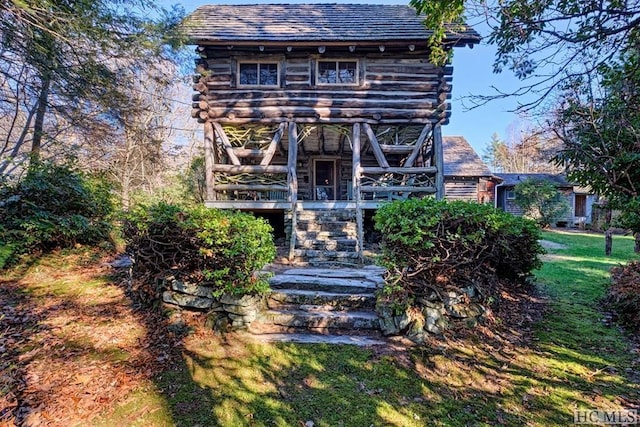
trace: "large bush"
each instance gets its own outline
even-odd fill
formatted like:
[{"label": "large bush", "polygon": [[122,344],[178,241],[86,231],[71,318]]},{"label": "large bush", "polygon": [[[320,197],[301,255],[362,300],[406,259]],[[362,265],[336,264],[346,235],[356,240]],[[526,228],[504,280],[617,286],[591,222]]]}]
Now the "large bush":
[{"label": "large bush", "polygon": [[125,238],[128,243],[128,251],[135,257],[134,276],[138,282],[152,284],[155,280],[170,277],[211,287],[213,296],[227,293],[239,295],[261,293],[268,290],[268,284],[264,278],[257,277],[254,272],[273,260],[276,253],[271,226],[265,221],[244,213],[209,209],[202,206],[189,208],[171,204],[160,203],[150,206],[138,206],[128,214],[124,227]]},{"label": "large bush", "polygon": [[460,201],[437,201],[431,198],[397,201],[383,206],[375,215],[375,227],[383,234],[383,264],[399,273],[393,290],[395,299],[407,304],[419,297],[427,296],[433,293],[442,293],[450,286],[460,289],[471,286],[480,293],[484,300],[495,297],[496,286],[501,281],[507,281],[514,286],[525,282],[532,270],[540,266],[538,255],[544,252],[539,244],[540,230],[532,220],[514,216],[487,205]]},{"label": "large bush", "polygon": [[519,183],[514,187],[515,197],[515,203],[524,211],[524,215],[535,220],[542,227],[547,227],[553,223],[567,215],[570,209],[566,197],[557,187],[547,180],[541,179],[528,179]]},{"label": "large bush", "polygon": [[103,180],[91,177],[68,165],[59,165],[49,162],[32,163],[24,177],[17,182],[0,186],[0,247],[4,247],[0,254],[0,267],[3,260],[8,261],[16,254],[28,251],[39,250],[44,251],[61,247],[70,247],[78,243],[91,244],[100,242],[108,238],[111,229],[110,216],[113,211],[113,207],[110,190]]}]

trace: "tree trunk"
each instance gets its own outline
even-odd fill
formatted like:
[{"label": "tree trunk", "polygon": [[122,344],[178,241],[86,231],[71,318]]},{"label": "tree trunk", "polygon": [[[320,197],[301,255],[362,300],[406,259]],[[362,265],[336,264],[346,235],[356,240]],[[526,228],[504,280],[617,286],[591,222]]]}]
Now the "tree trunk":
[{"label": "tree trunk", "polygon": [[607,207],[605,215],[605,225],[606,229],[605,234],[605,255],[610,257],[612,250],[612,232],[611,227],[612,213],[612,209],[608,208]]},{"label": "tree trunk", "polygon": [[635,240],[634,251],[636,253],[640,253],[640,232],[635,232],[634,235]]},{"label": "tree trunk", "polygon": [[611,229],[607,229],[605,232],[605,254],[606,256],[610,256],[612,252],[612,233]]},{"label": "tree trunk", "polygon": [[40,155],[42,143],[42,137],[44,133],[44,121],[46,113],[51,79],[50,74],[46,73],[42,76],[42,86],[38,97],[38,101],[34,124],[34,131],[31,150],[32,161],[36,161],[40,159]]}]

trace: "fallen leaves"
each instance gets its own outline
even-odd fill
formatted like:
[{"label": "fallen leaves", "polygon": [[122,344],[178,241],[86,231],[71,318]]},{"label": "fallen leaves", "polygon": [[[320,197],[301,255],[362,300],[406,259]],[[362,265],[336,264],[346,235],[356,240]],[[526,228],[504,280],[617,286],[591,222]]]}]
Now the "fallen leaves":
[{"label": "fallen leaves", "polygon": [[[61,269],[41,264],[32,275],[28,273],[13,280],[0,281],[0,399],[0,425],[59,426],[83,424],[117,403],[124,400],[129,393],[149,382],[171,355],[164,345],[175,349],[176,343],[169,343],[159,315],[135,311],[121,287],[109,281],[105,264],[89,267],[80,260],[75,267]],[[42,277],[56,277],[55,284],[43,285]]]}]

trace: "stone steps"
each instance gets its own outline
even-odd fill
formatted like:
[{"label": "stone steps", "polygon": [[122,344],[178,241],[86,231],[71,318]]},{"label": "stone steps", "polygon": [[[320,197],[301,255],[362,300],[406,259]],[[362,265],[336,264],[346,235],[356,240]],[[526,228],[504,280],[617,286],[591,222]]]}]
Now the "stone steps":
[{"label": "stone steps", "polygon": [[334,329],[340,329],[359,330],[368,329],[379,330],[379,320],[377,314],[372,311],[340,311],[324,310],[319,307],[314,310],[291,309],[275,310],[268,310],[260,314],[259,318],[269,324],[274,325],[297,328],[302,328],[324,332]]},{"label": "stone steps", "polygon": [[348,251],[322,250],[312,249],[294,249],[294,257],[303,263],[307,263],[313,266],[349,266],[354,267],[360,264],[359,256],[356,252]]},{"label": "stone steps", "polygon": [[358,245],[355,211],[327,209],[309,210],[300,209],[297,213],[296,230],[292,230],[296,236],[296,244],[294,250],[294,261],[298,264],[306,264],[316,266],[356,266],[361,263],[356,249]]},{"label": "stone steps", "polygon": [[347,308],[362,309],[375,309],[375,296],[373,292],[367,293],[356,293],[348,294],[313,290],[289,289],[281,289],[271,293],[267,301],[268,307],[272,309],[280,309],[295,306],[305,307],[310,306],[316,306],[325,307],[328,311],[330,308],[339,310]]},{"label": "stone steps", "polygon": [[373,337],[348,335],[323,335],[315,334],[293,333],[266,333],[253,336],[254,341],[266,343],[279,342],[287,342],[313,344],[325,344],[348,345],[364,346],[381,345],[385,344],[385,341]]},{"label": "stone steps", "polygon": [[334,239],[315,239],[297,240],[297,247],[301,249],[309,249],[327,251],[354,251],[358,242],[354,239],[340,238]]},{"label": "stone steps", "polygon": [[250,326],[249,331],[260,341],[318,342],[361,345],[373,345],[381,342],[380,321],[375,310],[375,293],[384,283],[383,277],[384,269],[377,267],[358,268],[299,268],[287,270],[271,278],[270,281],[273,292],[268,296],[267,307]]},{"label": "stone steps", "polygon": [[296,239],[299,240],[315,239],[320,240],[328,240],[345,238],[356,239],[356,232],[334,231],[305,231],[297,230],[296,233]]}]

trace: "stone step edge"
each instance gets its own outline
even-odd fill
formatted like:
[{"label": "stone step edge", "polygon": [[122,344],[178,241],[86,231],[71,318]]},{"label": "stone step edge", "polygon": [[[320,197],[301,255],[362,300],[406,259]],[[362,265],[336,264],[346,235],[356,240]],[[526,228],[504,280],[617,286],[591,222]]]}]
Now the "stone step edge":
[{"label": "stone step edge", "polygon": [[312,291],[322,291],[327,292],[348,294],[357,293],[366,293],[367,290],[374,291],[382,286],[378,283],[363,280],[331,278],[304,276],[292,276],[275,276],[269,280],[269,284],[272,290],[287,289],[296,289]]},{"label": "stone step edge", "polygon": [[[320,299],[330,301],[334,299],[339,300],[352,299],[356,300],[365,299],[375,299],[375,290],[371,288],[371,292],[349,293],[340,293],[336,292],[299,289],[282,288],[280,289],[273,289],[271,293],[266,297],[279,301],[278,297],[285,301],[289,298],[306,297]],[[367,288],[363,290],[370,290]]]},{"label": "stone step edge", "polygon": [[376,330],[380,329],[379,318],[376,312],[370,311],[316,311],[312,312],[300,310],[289,310],[269,309],[260,313],[256,320],[257,324],[286,326],[308,328],[362,329],[371,329]]},{"label": "stone step edge", "polygon": [[384,341],[377,338],[364,336],[342,335],[314,334],[292,333],[267,333],[263,334],[257,333],[248,333],[252,340],[265,343],[280,342],[288,342],[304,344],[323,344],[346,345],[367,346],[384,345],[388,344]]}]

